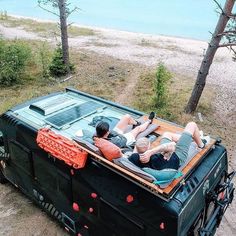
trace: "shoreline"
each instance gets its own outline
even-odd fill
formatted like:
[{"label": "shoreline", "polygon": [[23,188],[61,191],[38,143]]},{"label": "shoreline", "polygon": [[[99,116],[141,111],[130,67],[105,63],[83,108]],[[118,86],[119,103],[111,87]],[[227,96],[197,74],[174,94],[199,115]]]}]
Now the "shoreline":
[{"label": "shoreline", "polygon": [[[138,35],[140,37],[151,37],[155,38],[172,39],[183,40],[194,41],[198,42],[207,43],[208,41],[197,39],[171,35],[153,34],[138,32],[129,31],[111,28],[101,27],[88,25],[84,25],[76,23],[73,23],[72,26],[75,26],[81,28],[87,28],[92,30],[99,31],[107,33],[112,32],[118,32],[124,35],[125,34],[132,36]],[[20,19],[28,19],[33,20],[39,22],[46,23],[48,22],[53,23],[57,23],[57,21],[56,20],[44,19],[35,17],[31,17],[19,15],[9,14],[8,16]]]},{"label": "shoreline", "polygon": [[[86,50],[95,52],[99,54],[103,54],[111,56],[115,58],[149,66],[156,67],[159,62],[164,63],[168,68],[174,72],[180,73],[191,78],[195,78],[199,69],[204,54],[208,46],[208,43],[204,41],[182,38],[158,35],[154,35],[109,29],[96,27],[89,28],[83,25],[75,24],[75,27],[87,28],[95,31],[95,35],[90,36],[77,36],[69,39],[69,44],[71,48]],[[235,62],[232,61],[232,52],[230,52],[225,48],[219,48],[216,53],[215,57],[208,76],[207,83],[215,85],[220,85],[220,87],[235,87],[235,82],[232,78],[236,78],[236,70],[232,70],[235,66]],[[5,27],[0,24],[0,30],[5,38],[22,38],[44,40],[53,43],[54,39],[47,36],[45,37],[41,37],[36,33],[25,30],[19,27]],[[9,15],[9,16],[20,19],[28,19],[43,23],[51,22],[54,23],[57,21],[51,20],[47,20],[30,17],[26,17],[17,15]]]}]

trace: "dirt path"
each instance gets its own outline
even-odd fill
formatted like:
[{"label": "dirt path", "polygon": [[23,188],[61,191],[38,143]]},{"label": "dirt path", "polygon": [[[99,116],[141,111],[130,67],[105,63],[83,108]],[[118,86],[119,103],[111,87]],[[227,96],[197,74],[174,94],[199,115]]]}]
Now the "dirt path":
[{"label": "dirt path", "polygon": [[124,90],[121,90],[117,98],[115,99],[117,103],[124,104],[122,105],[127,105],[133,102],[131,101],[133,97],[132,95],[135,89],[136,85],[137,84],[140,73],[138,72],[134,72],[129,78],[128,83]]}]

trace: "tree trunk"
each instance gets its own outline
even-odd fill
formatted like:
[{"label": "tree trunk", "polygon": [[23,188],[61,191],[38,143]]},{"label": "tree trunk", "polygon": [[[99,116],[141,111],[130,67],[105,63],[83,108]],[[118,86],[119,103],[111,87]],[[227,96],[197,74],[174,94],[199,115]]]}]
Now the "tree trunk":
[{"label": "tree trunk", "polygon": [[59,0],[58,3],[60,15],[60,19],[61,37],[62,46],[63,56],[63,60],[64,64],[67,66],[67,70],[69,73],[69,52],[68,39],[67,24],[66,7],[66,1],[68,0]]},{"label": "tree trunk", "polygon": [[207,76],[215,54],[219,46],[222,36],[221,34],[223,33],[228,22],[229,18],[228,16],[231,15],[232,9],[234,5],[235,1],[236,0],[226,0],[226,2],[222,13],[221,14],[215,29],[214,33],[210,42],[208,46],[207,50],[200,67],[198,74],[191,96],[185,109],[186,114],[187,113],[191,113],[195,111],[202,93],[205,86]]}]

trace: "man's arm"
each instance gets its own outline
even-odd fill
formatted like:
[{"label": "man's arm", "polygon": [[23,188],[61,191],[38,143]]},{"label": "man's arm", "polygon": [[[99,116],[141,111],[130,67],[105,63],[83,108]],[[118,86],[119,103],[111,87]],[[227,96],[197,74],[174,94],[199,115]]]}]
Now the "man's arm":
[{"label": "man's arm", "polygon": [[142,163],[146,163],[150,161],[151,156],[158,153],[165,153],[172,152],[176,149],[175,148],[176,143],[174,142],[171,142],[167,143],[159,145],[158,146],[146,151],[145,153],[141,154],[140,155],[140,160]]}]

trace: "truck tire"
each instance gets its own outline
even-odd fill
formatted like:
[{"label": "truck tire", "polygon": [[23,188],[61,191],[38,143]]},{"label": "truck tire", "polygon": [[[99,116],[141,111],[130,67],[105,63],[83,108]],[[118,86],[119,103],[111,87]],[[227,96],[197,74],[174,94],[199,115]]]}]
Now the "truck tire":
[{"label": "truck tire", "polygon": [[0,171],[0,184],[4,184],[7,183],[7,180],[3,174],[1,168]]}]

